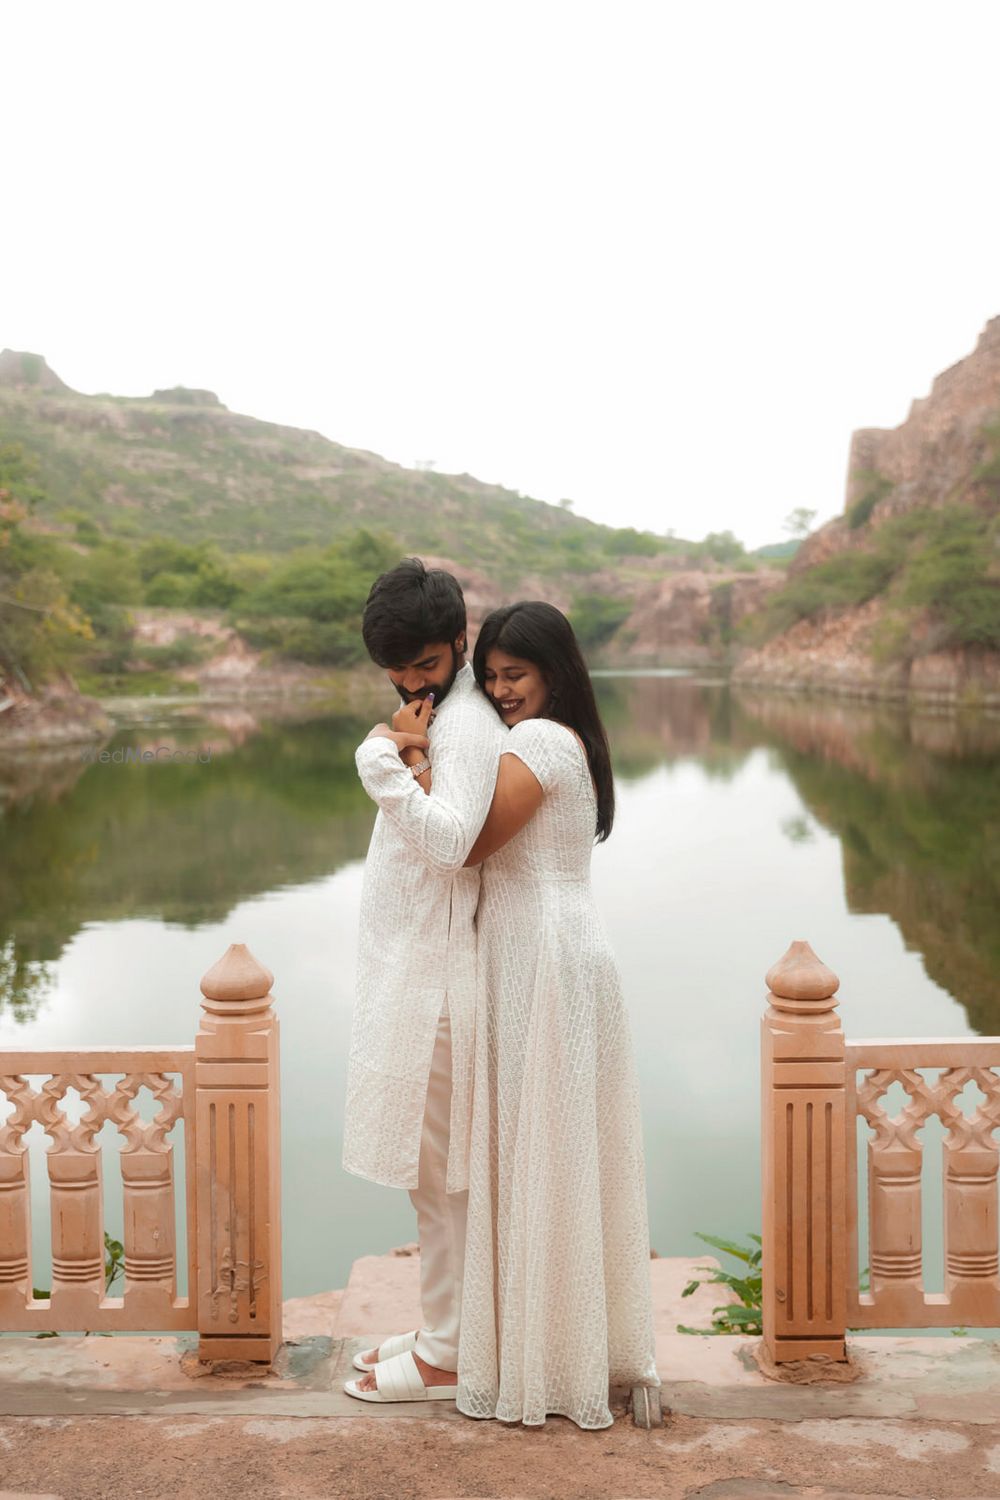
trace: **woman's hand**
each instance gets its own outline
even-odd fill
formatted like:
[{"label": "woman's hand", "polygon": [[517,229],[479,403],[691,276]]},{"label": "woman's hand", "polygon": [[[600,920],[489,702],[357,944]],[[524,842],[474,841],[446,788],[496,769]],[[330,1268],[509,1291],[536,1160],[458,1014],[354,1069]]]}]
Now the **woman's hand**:
[{"label": "woman's hand", "polygon": [[384,737],[392,741],[401,755],[406,750],[417,750],[425,753],[429,747],[429,741],[426,734],[393,730],[388,724],[381,723],[375,726],[365,738],[369,739],[380,737]]}]

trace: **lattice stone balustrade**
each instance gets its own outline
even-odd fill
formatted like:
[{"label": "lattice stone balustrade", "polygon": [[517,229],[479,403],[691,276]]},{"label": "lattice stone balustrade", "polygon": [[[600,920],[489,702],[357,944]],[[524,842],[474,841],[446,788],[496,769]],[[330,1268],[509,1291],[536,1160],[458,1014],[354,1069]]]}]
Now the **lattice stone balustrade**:
[{"label": "lattice stone balustrade", "polygon": [[[200,1359],[272,1360],[282,1341],[281,1307],[279,1026],[270,994],[273,977],[242,944],[233,944],[201,981],[203,1017],[193,1046],[143,1048],[7,1049],[0,1051],[0,1096],[6,1096],[6,1117],[0,1125],[0,1329],[8,1331],[87,1331],[198,1330]],[[52,1247],[52,1297],[33,1295],[29,1151],[23,1136],[36,1120],[52,1141],[47,1151]],[[102,1154],[97,1134],[111,1120],[122,1137],[120,1156],[124,1218],[124,1296],[105,1294]],[[179,1120],[184,1125],[187,1283],[193,1294],[178,1296],[174,1154],[170,1133]],[[133,1103],[144,1086],[161,1106],[152,1121],[143,1122]],[[60,1103],[72,1087],[87,1109],[73,1125]],[[36,1089],[27,1080],[38,1075],[47,1079]],[[106,1088],[101,1078],[121,1074]]]},{"label": "lattice stone balustrade", "polygon": [[[795,942],[767,975],[768,1007],[762,1022],[762,1261],[764,1342],[776,1363],[822,1355],[844,1361],[847,1328],[1000,1327],[997,1198],[998,1145],[993,1136],[1000,1120],[1000,1038],[846,1041],[835,1011],[839,981],[804,942]],[[922,1190],[923,1144],[917,1132],[935,1115],[947,1132],[943,1138],[945,1291],[931,1294],[923,1289]],[[871,1127],[867,1156],[870,1287],[863,1293],[859,1286],[857,1118]],[[889,1115],[883,1099],[893,1084],[899,1084],[909,1098],[899,1115]],[[957,1101],[971,1081],[983,1097],[971,1114],[964,1113]],[[931,1081],[918,1069],[939,1073]]]}]

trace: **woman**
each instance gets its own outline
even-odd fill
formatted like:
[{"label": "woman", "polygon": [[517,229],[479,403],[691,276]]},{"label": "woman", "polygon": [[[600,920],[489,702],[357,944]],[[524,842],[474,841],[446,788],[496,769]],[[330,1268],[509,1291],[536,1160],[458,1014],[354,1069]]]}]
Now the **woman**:
[{"label": "woman", "polygon": [[650,1288],[648,1230],[638,1084],[619,975],[589,885],[591,849],[612,831],[614,796],[609,750],[586,667],[568,620],[549,603],[523,602],[492,612],[480,631],[472,663],[476,678],[510,731],[502,752],[493,807],[466,863],[484,862],[478,918],[479,985],[467,1235],[457,1403],[464,1414],[541,1425],[549,1413],[565,1415],[584,1429],[610,1426],[609,1384],[657,1386]]}]

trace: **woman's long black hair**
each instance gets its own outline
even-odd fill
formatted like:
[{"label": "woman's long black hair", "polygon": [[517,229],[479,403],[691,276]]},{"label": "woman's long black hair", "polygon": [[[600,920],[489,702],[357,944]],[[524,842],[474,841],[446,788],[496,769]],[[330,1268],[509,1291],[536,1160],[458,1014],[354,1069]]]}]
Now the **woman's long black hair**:
[{"label": "woman's long black hair", "polygon": [[608,739],[598,710],[591,680],[570,622],[555,606],[541,601],[523,601],[496,609],[485,619],[477,637],[472,666],[480,688],[484,688],[487,654],[494,649],[531,662],[539,668],[550,690],[550,700],[543,714],[577,731],[584,744],[597,794],[597,842],[604,842],[611,832],[614,816],[614,788]]}]

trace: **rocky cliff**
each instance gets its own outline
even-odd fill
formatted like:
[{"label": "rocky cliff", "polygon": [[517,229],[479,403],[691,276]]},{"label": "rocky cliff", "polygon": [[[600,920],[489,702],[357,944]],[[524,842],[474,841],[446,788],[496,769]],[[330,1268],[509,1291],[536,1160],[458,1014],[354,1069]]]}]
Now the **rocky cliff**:
[{"label": "rocky cliff", "polygon": [[764,568],[749,572],[719,568],[713,571],[683,567],[633,584],[630,612],[619,632],[612,640],[606,653],[615,664],[634,667],[646,665],[694,665],[721,659],[728,651],[736,629],[762,607],[769,594],[779,587],[786,576],[781,570]]},{"label": "rocky cliff", "polygon": [[74,394],[71,390],[49,366],[43,356],[4,348],[0,353],[0,387],[6,387],[12,390],[56,392]]},{"label": "rocky cliff", "polygon": [[[917,533],[919,520],[940,511],[937,544],[942,555],[948,549],[950,518],[995,517],[1000,509],[1000,319],[989,321],[973,353],[936,377],[929,396],[914,401],[905,422],[895,429],[862,429],[852,436],[844,512],[806,539],[789,568],[790,590],[797,585],[799,602],[808,583],[863,576],[863,560],[872,559],[871,576],[884,578],[870,595],[841,607],[801,608],[801,616],[755,649],[745,652],[735,672],[739,681],[876,696],[919,696],[1000,701],[1000,655],[990,634],[954,641],[931,610],[910,607],[920,592],[903,584],[892,594],[893,559],[886,554],[889,543],[900,548],[897,576],[905,575],[904,544]],[[1000,591],[1000,570],[985,559],[978,585]],[[996,531],[983,526],[984,546],[995,541]],[[993,617],[1000,611],[999,591]]]},{"label": "rocky cliff", "polygon": [[[936,377],[929,397],[914,400],[906,421],[896,429],[861,429],[852,436],[846,499],[846,515],[864,498],[874,476],[880,476],[887,489],[874,506],[872,519],[880,521],[920,504],[939,506],[961,497],[990,498],[975,476],[989,458],[991,449],[986,434],[990,424],[1000,420],[1000,315],[987,323],[974,352]],[[796,561],[803,567],[811,559],[808,542]],[[830,524],[843,529],[843,517]]]}]

